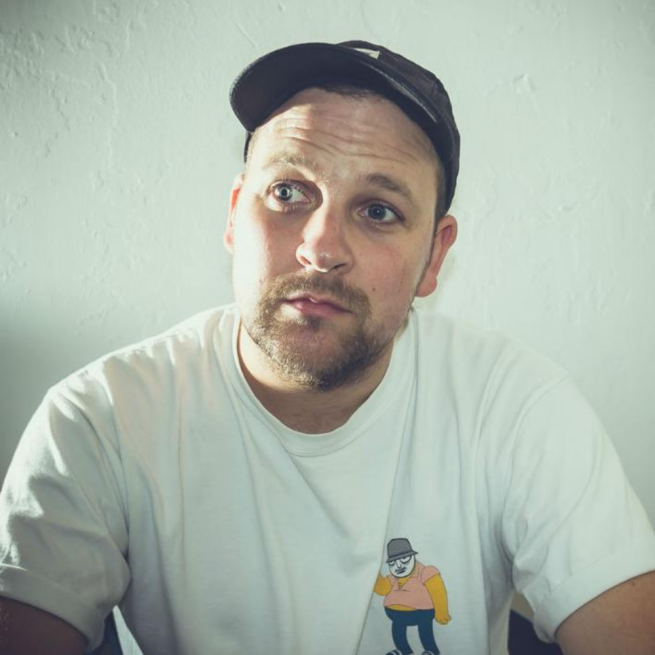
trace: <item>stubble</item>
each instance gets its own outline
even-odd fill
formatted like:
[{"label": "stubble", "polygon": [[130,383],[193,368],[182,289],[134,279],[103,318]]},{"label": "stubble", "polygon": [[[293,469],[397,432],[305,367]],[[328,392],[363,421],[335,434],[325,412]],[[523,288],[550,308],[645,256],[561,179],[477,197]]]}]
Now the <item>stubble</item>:
[{"label": "stubble", "polygon": [[[371,312],[370,302],[365,293],[340,279],[315,274],[295,273],[279,276],[264,290],[254,308],[243,316],[243,324],[250,337],[266,356],[281,377],[306,389],[325,392],[353,383],[362,378],[379,359],[394,334],[384,336],[370,324]],[[281,316],[281,309],[286,299],[300,293],[326,294],[349,312],[344,321],[348,325],[343,327],[336,325],[337,321],[314,316],[297,316],[293,318]]]}]

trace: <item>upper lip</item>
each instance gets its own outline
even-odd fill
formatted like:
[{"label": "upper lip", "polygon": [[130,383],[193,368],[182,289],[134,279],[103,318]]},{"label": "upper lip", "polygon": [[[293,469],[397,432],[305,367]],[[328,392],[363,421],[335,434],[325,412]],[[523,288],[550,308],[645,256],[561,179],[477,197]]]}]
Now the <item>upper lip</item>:
[{"label": "upper lip", "polygon": [[315,294],[302,293],[298,293],[290,296],[285,299],[289,302],[292,302],[298,300],[309,300],[310,302],[328,304],[337,308],[338,309],[346,311],[346,308],[338,302],[331,298],[327,296],[323,296]]}]

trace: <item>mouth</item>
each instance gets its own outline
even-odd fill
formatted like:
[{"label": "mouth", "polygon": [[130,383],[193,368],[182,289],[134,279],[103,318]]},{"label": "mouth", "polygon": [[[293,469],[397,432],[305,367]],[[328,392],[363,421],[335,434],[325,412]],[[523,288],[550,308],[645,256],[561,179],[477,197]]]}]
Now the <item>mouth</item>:
[{"label": "mouth", "polygon": [[286,298],[283,302],[284,305],[305,316],[313,316],[323,318],[328,318],[349,313],[347,309],[330,297],[311,294],[298,294]]},{"label": "mouth", "polygon": [[345,307],[331,297],[317,294],[299,293],[286,298],[286,302],[306,301],[315,304],[323,304],[331,306],[342,311],[346,311]]}]

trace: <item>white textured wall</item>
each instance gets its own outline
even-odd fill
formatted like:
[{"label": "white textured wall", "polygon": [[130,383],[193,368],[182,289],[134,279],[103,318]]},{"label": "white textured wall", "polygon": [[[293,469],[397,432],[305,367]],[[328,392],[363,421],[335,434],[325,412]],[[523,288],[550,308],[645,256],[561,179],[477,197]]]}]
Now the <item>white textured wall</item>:
[{"label": "white textured wall", "polygon": [[607,424],[630,477],[655,522],[655,296],[655,3],[651,0],[410,0],[302,0],[222,2],[215,0],[158,1],[154,0],[0,0],[0,478],[23,428],[47,387],[69,372],[109,350],[157,332],[192,313],[230,299],[229,260],[220,243],[230,182],[240,165],[242,133],[226,102],[230,82],[244,64],[266,51],[292,42],[362,38],[398,49],[437,71],[449,88],[463,137],[462,172],[454,210],[460,221],[460,239],[448,263],[434,304],[446,313],[500,329],[536,347],[569,369]]}]

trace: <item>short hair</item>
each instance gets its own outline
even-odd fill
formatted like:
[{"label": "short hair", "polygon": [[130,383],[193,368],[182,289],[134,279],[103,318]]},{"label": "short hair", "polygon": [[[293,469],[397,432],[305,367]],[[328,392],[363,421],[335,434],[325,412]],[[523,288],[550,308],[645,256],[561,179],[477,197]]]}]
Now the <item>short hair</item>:
[{"label": "short hair", "polygon": [[[346,97],[356,99],[367,99],[371,98],[384,99],[388,99],[383,95],[368,87],[351,82],[318,82],[310,88],[317,88]],[[439,221],[446,215],[447,209],[445,202],[446,200],[446,185],[445,172],[442,161],[439,155],[433,147],[437,171],[436,188],[436,203],[434,215],[435,219],[433,235],[436,231]],[[255,141],[256,134],[259,128],[256,128],[253,133],[249,135],[249,139],[246,152],[246,165],[248,164]]]}]

